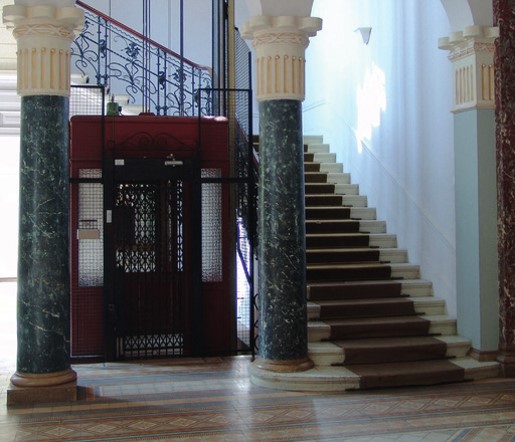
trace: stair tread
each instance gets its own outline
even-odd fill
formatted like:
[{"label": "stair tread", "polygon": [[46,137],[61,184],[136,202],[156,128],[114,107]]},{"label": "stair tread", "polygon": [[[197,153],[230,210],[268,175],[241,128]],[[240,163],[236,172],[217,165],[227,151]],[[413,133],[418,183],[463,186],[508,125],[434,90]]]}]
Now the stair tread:
[{"label": "stair tread", "polygon": [[311,263],[307,265],[307,269],[314,269],[318,270],[325,269],[350,269],[355,268],[355,269],[367,267],[367,268],[390,267],[392,264],[386,264],[378,262],[370,261],[365,261],[361,262],[337,263]]},{"label": "stair tread", "polygon": [[426,317],[422,317],[419,315],[411,315],[407,316],[406,315],[402,316],[397,316],[365,318],[332,319],[323,320],[323,322],[329,325],[361,325],[372,324],[385,323],[389,324],[402,323],[412,323],[419,322],[422,320],[427,321],[431,321]]},{"label": "stair tread", "polygon": [[414,385],[421,385],[452,382],[459,382],[465,380],[465,370],[461,367],[447,360],[442,360],[422,361],[353,365],[347,368],[360,376],[360,388],[372,388]]},{"label": "stair tread", "polygon": [[390,298],[368,298],[345,300],[324,300],[313,302],[312,303],[317,305],[321,307],[344,306],[349,305],[375,305],[379,304],[383,305],[387,305],[403,303],[408,303],[413,304],[414,302],[411,298],[407,297],[394,297]]}]

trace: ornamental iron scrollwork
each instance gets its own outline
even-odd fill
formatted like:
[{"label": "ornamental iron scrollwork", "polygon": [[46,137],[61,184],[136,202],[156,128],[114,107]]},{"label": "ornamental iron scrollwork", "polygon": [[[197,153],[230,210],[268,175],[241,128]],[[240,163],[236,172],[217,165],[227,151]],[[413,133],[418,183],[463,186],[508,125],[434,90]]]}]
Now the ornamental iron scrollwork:
[{"label": "ornamental iron scrollwork", "polygon": [[71,46],[72,65],[79,73],[100,85],[105,86],[113,95],[126,96],[129,105],[149,103],[151,108],[142,110],[160,115],[183,116],[194,116],[204,112],[208,105],[199,101],[197,91],[203,88],[210,88],[212,83],[210,69],[192,63],[160,45],[127,28],[120,26],[110,18],[85,10],[85,22],[84,29]]}]

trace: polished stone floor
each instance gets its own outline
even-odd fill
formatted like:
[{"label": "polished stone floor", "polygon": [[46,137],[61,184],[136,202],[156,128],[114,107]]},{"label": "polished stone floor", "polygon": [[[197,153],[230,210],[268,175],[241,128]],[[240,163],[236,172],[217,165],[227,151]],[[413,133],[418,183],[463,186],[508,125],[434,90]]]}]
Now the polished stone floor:
[{"label": "polished stone floor", "polygon": [[410,389],[381,390],[340,394],[297,393],[256,387],[249,382],[247,371],[249,357],[143,361],[128,363],[93,364],[74,366],[79,376],[80,398],[77,402],[28,406],[6,407],[6,390],[10,374],[14,369],[14,283],[0,283],[0,441],[157,441],[180,440],[209,441],[407,441],[515,441],[515,380],[500,378],[486,381]]}]

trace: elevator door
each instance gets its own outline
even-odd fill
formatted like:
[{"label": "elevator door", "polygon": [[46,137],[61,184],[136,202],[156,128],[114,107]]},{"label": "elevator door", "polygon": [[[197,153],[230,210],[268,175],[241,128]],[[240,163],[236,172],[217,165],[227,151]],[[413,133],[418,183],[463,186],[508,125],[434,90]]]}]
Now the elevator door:
[{"label": "elevator door", "polygon": [[195,308],[198,292],[196,281],[200,272],[200,262],[195,241],[198,236],[198,216],[199,198],[193,165],[175,161],[152,160],[116,160],[114,170],[112,194],[112,242],[109,262],[112,266],[112,301],[108,307],[114,345],[115,359],[182,356],[195,354],[197,321]]}]

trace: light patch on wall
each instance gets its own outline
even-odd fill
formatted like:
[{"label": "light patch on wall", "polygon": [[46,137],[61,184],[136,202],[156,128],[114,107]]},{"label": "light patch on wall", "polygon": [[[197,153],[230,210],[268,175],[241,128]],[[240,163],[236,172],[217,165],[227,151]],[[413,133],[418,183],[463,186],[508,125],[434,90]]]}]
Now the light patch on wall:
[{"label": "light patch on wall", "polygon": [[358,88],[356,95],[357,99],[357,134],[358,150],[361,154],[363,147],[363,142],[367,140],[370,141],[372,137],[372,129],[380,126],[381,122],[381,114],[386,111],[387,104],[386,93],[386,80],[384,71],[379,68],[374,62],[365,75],[362,86]]}]

